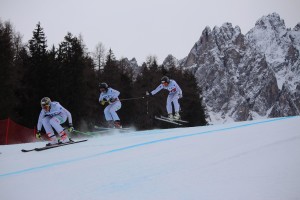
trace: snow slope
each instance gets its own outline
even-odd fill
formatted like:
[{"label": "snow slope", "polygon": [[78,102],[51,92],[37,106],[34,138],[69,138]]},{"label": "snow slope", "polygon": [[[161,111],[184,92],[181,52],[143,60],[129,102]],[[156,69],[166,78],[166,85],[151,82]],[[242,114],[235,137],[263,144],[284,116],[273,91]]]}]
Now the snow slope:
[{"label": "snow slope", "polygon": [[91,138],[87,142],[75,144],[41,152],[22,153],[20,150],[24,148],[31,148],[44,145],[44,143],[34,143],[14,145],[0,146],[0,200],[40,199],[71,200],[98,200],[123,199],[138,200],[153,199],[174,200],[178,199],[188,200],[192,199],[217,200],[291,200],[300,199],[300,117],[288,117],[255,121],[251,121],[212,126],[144,131],[128,133],[117,133]]}]

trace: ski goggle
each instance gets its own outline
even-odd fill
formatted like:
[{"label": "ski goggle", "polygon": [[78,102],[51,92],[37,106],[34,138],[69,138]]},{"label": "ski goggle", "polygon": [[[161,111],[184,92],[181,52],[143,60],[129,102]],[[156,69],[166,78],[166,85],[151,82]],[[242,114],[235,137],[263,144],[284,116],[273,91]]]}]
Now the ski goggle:
[{"label": "ski goggle", "polygon": [[50,107],[50,105],[48,104],[41,104],[41,107],[44,109],[46,109]]},{"label": "ski goggle", "polygon": [[168,82],[164,81],[162,81],[160,82],[164,85],[168,85]]},{"label": "ski goggle", "polygon": [[100,88],[101,93],[102,92],[105,92],[107,90],[104,88]]}]

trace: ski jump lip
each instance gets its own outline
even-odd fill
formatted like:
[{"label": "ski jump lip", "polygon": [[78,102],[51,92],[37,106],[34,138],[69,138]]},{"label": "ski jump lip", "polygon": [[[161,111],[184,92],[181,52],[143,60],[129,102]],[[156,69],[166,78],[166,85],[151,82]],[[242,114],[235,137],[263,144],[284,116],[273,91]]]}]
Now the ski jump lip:
[{"label": "ski jump lip", "polygon": [[229,127],[206,131],[195,133],[187,134],[171,137],[160,139],[128,146],[123,147],[114,149],[96,154],[77,158],[58,162],[48,164],[30,168],[16,171],[3,174],[0,174],[0,179],[16,175],[19,175],[31,172],[33,172],[66,164],[77,162],[89,159],[100,156],[118,152],[136,148],[143,146],[149,145],[162,142],[188,137],[205,134],[213,133],[218,132],[235,129],[251,126],[268,123],[299,117],[300,116],[289,116],[287,117],[275,118],[269,119],[262,121],[233,126]]}]

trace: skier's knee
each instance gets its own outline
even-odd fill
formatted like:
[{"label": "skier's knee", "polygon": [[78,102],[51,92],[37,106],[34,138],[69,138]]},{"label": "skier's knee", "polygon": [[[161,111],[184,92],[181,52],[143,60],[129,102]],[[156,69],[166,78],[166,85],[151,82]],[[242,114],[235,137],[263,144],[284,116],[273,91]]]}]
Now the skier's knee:
[{"label": "skier's knee", "polygon": [[54,117],[50,119],[50,123],[52,127],[53,126],[57,124],[59,124],[59,120],[56,118]]},{"label": "skier's knee", "polygon": [[49,120],[47,118],[43,118],[42,121],[42,123],[45,127],[45,125],[49,124]]}]

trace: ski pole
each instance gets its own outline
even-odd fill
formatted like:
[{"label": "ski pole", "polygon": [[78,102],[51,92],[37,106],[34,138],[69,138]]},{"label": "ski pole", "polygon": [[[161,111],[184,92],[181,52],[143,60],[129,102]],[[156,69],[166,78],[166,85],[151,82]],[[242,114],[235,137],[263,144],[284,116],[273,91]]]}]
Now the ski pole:
[{"label": "ski pole", "polygon": [[142,99],[146,98],[143,96],[141,97],[137,97],[129,98],[119,99],[119,101],[124,101],[133,100]]},{"label": "ski pole", "polygon": [[[142,99],[146,98],[143,96],[141,97],[127,98],[115,100],[114,102],[117,101],[124,101],[135,100]],[[101,105],[105,105],[104,104],[104,103],[108,103],[111,101],[105,100],[101,101],[100,102]],[[102,102],[103,102],[103,104],[101,103]]]}]

